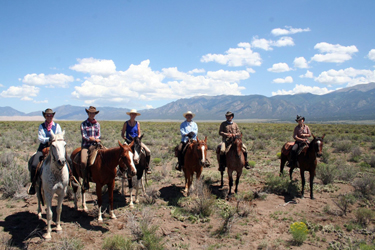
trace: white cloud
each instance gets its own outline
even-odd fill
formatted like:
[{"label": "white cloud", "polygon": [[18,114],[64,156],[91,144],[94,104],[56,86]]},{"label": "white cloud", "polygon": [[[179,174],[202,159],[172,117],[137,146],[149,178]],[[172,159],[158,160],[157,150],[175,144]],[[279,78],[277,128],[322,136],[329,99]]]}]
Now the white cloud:
[{"label": "white cloud", "polygon": [[111,60],[99,59],[89,58],[85,58],[83,59],[76,59],[79,63],[75,65],[68,67],[72,70],[85,73],[88,73],[92,75],[108,75],[112,74],[116,72],[116,67],[113,61]]},{"label": "white cloud", "polygon": [[127,103],[135,99],[146,101],[176,99],[183,97],[187,98],[199,95],[218,95],[222,94],[241,95],[241,91],[245,88],[239,85],[239,81],[248,79],[250,76],[249,72],[245,70],[237,71],[227,71],[223,70],[213,71],[209,71],[205,74],[195,75],[188,73],[179,71],[176,67],[165,68],[160,71],[154,71],[149,67],[150,61],[146,60],[137,65],[131,65],[126,71],[119,71],[107,76],[92,75],[85,80],[80,86],[76,86],[72,96],[75,98],[84,100],[86,104],[106,104],[109,102],[118,102]]},{"label": "white cloud", "polygon": [[319,76],[315,78],[315,81],[325,84],[332,85],[330,84],[335,84],[339,85],[343,84],[347,84],[347,86],[354,86],[354,85],[367,83],[375,81],[375,69],[374,71],[368,70],[359,70],[351,67],[349,68],[338,70],[333,70],[333,69],[326,71],[322,72]]},{"label": "white cloud", "polygon": [[371,49],[368,54],[368,58],[373,61],[375,61],[375,49]]},{"label": "white cloud", "polygon": [[4,85],[0,84],[0,87],[6,87]]},{"label": "white cloud", "polygon": [[308,64],[305,58],[303,57],[296,57],[294,60],[294,67],[299,68],[309,68]]},{"label": "white cloud", "polygon": [[153,106],[151,105],[146,105],[146,109],[153,109]]},{"label": "white cloud", "polygon": [[307,70],[307,72],[303,75],[298,76],[301,78],[313,78],[313,73],[311,71]]},{"label": "white cloud", "polygon": [[320,51],[320,53],[326,53],[324,54],[315,54],[311,59],[312,61],[323,62],[341,63],[351,59],[353,54],[359,51],[358,50],[355,45],[349,46],[342,46],[338,44],[335,45],[324,42],[322,42],[315,45],[314,48]]},{"label": "white cloud", "polygon": [[307,32],[311,31],[310,28],[304,28],[306,29],[298,28],[293,28],[290,26],[285,26],[286,29],[276,28],[271,31],[271,35],[272,34],[275,36],[285,35],[289,35],[298,33],[303,32]]},{"label": "white cloud", "polygon": [[314,86],[313,87],[309,86],[299,85],[297,84],[293,90],[291,90],[287,91],[283,89],[275,92],[272,92],[272,96],[279,95],[291,95],[305,93],[309,93],[319,95],[328,94],[326,93],[333,92],[325,88],[321,88]]},{"label": "white cloud", "polygon": [[234,67],[243,66],[260,66],[262,62],[260,55],[256,52],[252,52],[250,43],[239,43],[237,48],[231,48],[224,53],[226,54],[207,54],[203,56],[200,61],[203,62],[217,62],[217,63]]},{"label": "white cloud", "polygon": [[263,38],[260,39],[255,36],[252,41],[251,46],[255,48],[259,48],[268,51],[270,51],[274,49],[271,47],[276,47],[293,46],[295,45],[293,39],[290,37],[281,37],[279,40],[275,41],[271,40],[267,40]]},{"label": "white cloud", "polygon": [[291,67],[290,69],[287,63],[275,63],[277,64],[273,64],[272,68],[269,68],[266,70],[272,72],[277,73],[286,72],[291,70]]},{"label": "white cloud", "polygon": [[188,71],[188,74],[203,73],[205,73],[205,69],[194,69],[190,71]]},{"label": "white cloud", "polygon": [[34,99],[33,103],[38,103],[36,104],[44,103],[48,103],[48,100],[40,101],[35,101]]},{"label": "white cloud", "polygon": [[285,83],[293,83],[293,78],[290,76],[285,77],[287,78],[277,78],[272,81],[274,83],[280,84]]},{"label": "white cloud", "polygon": [[38,95],[40,89],[38,87],[26,85],[21,85],[23,86],[11,86],[6,90],[5,90],[0,93],[0,97],[7,98],[18,98],[22,100],[32,100],[31,96],[32,97],[34,97]]},{"label": "white cloud", "polygon": [[39,74],[32,73],[34,74],[27,74],[22,80],[22,82],[28,85],[37,86],[47,85],[51,87],[68,87],[68,83],[74,81],[74,77],[63,74],[55,74],[51,75]]}]

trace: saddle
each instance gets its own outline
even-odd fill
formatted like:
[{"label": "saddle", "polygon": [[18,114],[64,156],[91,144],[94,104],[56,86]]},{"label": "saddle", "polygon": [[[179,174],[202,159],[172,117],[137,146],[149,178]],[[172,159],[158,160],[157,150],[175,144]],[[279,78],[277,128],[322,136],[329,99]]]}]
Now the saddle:
[{"label": "saddle", "polygon": [[[280,152],[286,156],[288,156],[292,150],[292,149],[295,144],[295,142],[288,142],[287,143],[286,142],[282,148],[282,151]],[[302,153],[306,154],[307,150],[309,147],[307,143],[305,145],[300,148],[299,149],[297,153],[297,155],[300,155]]]}]

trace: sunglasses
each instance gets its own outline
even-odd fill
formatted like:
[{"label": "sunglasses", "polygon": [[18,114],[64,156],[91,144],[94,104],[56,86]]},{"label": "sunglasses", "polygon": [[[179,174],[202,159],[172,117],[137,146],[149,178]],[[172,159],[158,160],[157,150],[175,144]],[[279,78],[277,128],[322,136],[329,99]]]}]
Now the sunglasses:
[{"label": "sunglasses", "polygon": [[53,114],[46,114],[46,117],[53,117],[55,115]]}]

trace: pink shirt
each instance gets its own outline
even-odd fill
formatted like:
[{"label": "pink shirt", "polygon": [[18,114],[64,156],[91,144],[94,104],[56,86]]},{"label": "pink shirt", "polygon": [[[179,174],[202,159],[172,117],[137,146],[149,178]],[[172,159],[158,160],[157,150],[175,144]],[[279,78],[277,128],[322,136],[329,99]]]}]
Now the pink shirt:
[{"label": "pink shirt", "polygon": [[309,127],[306,125],[305,125],[302,127],[301,127],[298,125],[297,125],[294,130],[293,138],[296,140],[297,140],[296,136],[297,137],[301,139],[306,139],[309,137],[303,136],[301,135],[303,134],[309,134],[307,135],[311,136],[311,133]]}]

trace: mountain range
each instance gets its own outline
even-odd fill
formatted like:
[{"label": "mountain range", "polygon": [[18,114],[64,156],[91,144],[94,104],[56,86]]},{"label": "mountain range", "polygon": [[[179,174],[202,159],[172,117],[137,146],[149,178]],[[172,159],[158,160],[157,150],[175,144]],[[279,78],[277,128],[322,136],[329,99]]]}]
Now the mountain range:
[{"label": "mountain range", "polygon": [[[375,83],[367,83],[334,91],[324,95],[316,95],[308,93],[292,95],[280,95],[269,97],[258,95],[249,95],[237,96],[231,95],[209,96],[200,96],[178,100],[167,104],[158,108],[152,109],[138,110],[142,115],[136,118],[139,120],[183,120],[182,114],[189,110],[196,114],[195,120],[224,120],[226,111],[232,111],[235,115],[236,119],[260,119],[284,121],[294,121],[297,114],[305,116],[308,121],[327,121],[350,120],[358,121],[363,120],[375,120]],[[53,108],[56,113],[56,119],[61,120],[85,120],[87,117],[84,107],[65,105]],[[96,107],[101,112],[97,117],[98,120],[127,120],[129,116],[125,114],[131,109],[124,108],[104,107]],[[37,111],[29,113],[24,113],[16,110],[10,107],[0,107],[0,116],[41,116],[42,111]]]}]

